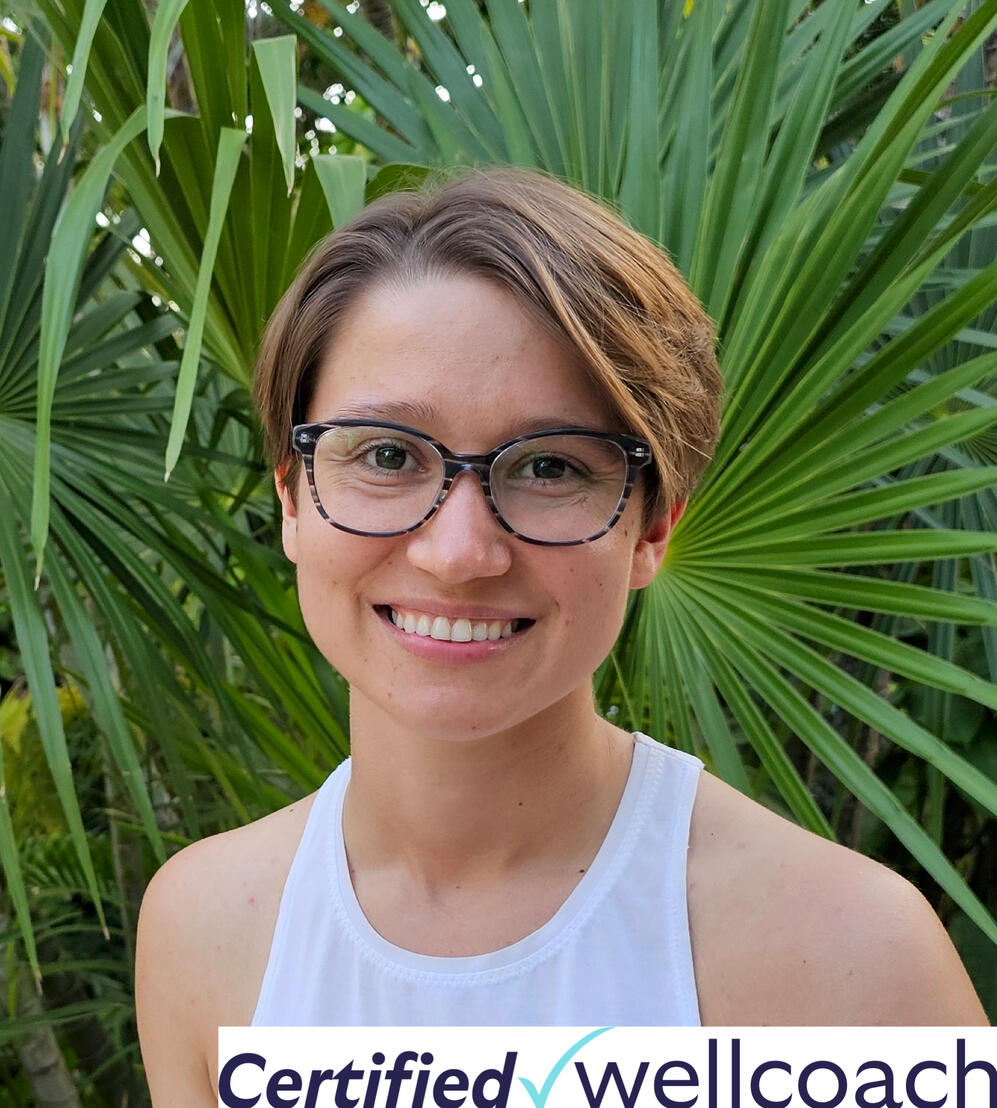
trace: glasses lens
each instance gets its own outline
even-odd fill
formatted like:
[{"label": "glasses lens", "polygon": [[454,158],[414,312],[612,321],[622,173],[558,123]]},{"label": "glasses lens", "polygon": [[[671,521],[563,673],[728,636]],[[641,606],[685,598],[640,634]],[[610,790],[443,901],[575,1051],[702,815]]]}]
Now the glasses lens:
[{"label": "glasses lens", "polygon": [[616,443],[579,434],[544,435],[517,443],[503,451],[492,468],[491,491],[501,515],[515,531],[525,537],[546,542],[568,542],[584,540],[602,532],[616,513],[626,482],[628,463],[624,450]]},{"label": "glasses lens", "polygon": [[403,531],[417,524],[430,509],[440,492],[444,474],[442,459],[432,446],[415,436],[378,426],[353,426],[327,428],[318,440],[314,454],[314,483],[318,497],[327,515],[335,522],[350,529],[376,534]]}]

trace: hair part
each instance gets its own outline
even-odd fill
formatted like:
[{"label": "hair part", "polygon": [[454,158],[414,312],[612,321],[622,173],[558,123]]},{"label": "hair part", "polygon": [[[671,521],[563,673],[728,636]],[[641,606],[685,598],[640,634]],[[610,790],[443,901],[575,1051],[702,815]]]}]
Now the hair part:
[{"label": "hair part", "polygon": [[387,284],[408,286],[428,278],[475,275],[504,287],[577,353],[581,364],[623,426],[651,443],[654,460],[644,499],[645,526],[689,495],[712,455],[718,435],[722,379],[714,353],[714,329],[703,308],[665,253],[594,199],[545,174],[520,169],[502,168],[453,172],[431,180],[418,191],[395,192],[379,198],[318,244],[274,311],[264,333],[254,379],[254,396],[261,415],[268,453],[290,489],[295,486],[299,464],[291,446],[291,426],[304,420],[319,372],[346,314],[361,296]]}]

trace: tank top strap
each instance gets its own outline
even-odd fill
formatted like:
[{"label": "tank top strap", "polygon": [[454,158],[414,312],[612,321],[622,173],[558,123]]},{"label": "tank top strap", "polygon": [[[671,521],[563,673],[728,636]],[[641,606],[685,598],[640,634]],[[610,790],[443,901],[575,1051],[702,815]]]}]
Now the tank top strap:
[{"label": "tank top strap", "polygon": [[[252,1026],[261,1025],[260,1017],[273,1009],[277,994],[286,988],[288,955],[298,944],[301,919],[296,907],[309,899],[309,892],[313,893],[316,880],[322,881],[324,872],[316,873],[317,860],[325,856],[331,844],[342,837],[340,818],[343,796],[350,778],[351,766],[348,756],[329,775],[316,793],[284,884],[269,956],[252,1022]],[[335,895],[335,887],[329,887],[330,894]]]}]

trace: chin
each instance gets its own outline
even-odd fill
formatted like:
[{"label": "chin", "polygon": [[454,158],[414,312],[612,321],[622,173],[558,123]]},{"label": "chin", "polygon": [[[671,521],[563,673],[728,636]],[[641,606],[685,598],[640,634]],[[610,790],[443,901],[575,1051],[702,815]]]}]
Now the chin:
[{"label": "chin", "polygon": [[491,737],[516,726],[544,711],[546,704],[530,706],[519,700],[516,713],[510,713],[509,696],[493,696],[494,690],[484,695],[472,689],[441,688],[434,691],[423,687],[418,697],[413,697],[412,690],[384,685],[369,691],[364,687],[369,681],[369,671],[366,682],[350,683],[351,720],[362,725],[365,734],[375,733],[379,727],[389,728],[399,735],[408,734],[429,740],[450,743],[468,743]]}]

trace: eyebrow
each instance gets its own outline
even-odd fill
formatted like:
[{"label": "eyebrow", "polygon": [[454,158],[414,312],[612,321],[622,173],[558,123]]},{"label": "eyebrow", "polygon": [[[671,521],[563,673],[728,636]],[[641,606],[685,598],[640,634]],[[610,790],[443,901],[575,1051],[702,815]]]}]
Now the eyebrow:
[{"label": "eyebrow", "polygon": [[[347,405],[337,411],[329,420],[368,418],[406,424],[418,428],[438,424],[441,414],[434,404],[420,400],[395,400],[379,401],[371,400]],[[552,416],[518,419],[508,426],[508,433],[502,438],[508,438],[537,431],[571,427],[595,431],[606,431],[607,427],[594,425],[591,421]]]}]

